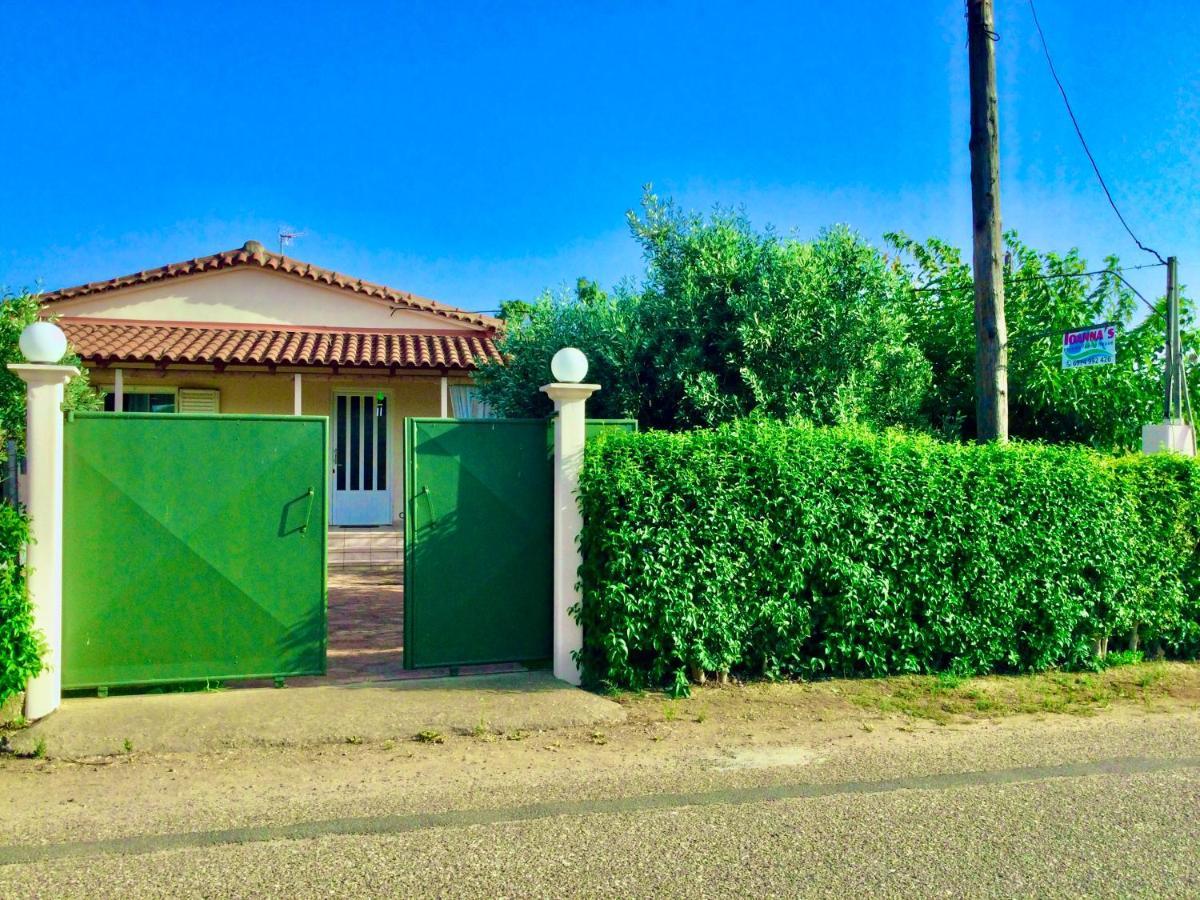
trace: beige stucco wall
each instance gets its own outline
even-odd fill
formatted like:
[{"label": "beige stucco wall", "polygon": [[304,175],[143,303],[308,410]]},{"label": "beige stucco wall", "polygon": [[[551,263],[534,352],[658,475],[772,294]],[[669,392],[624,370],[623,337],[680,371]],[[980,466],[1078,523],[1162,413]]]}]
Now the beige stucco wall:
[{"label": "beige stucco wall", "polygon": [[[441,412],[441,386],[439,377],[416,378],[409,376],[335,375],[320,373],[301,373],[302,414],[330,417],[333,397],[339,391],[373,393],[382,390],[389,399],[389,435],[391,451],[389,480],[394,519],[398,519],[403,505],[402,476],[403,418],[408,417],[438,417]],[[221,414],[268,414],[291,415],[294,410],[294,382],[292,373],[258,373],[194,371],[170,369],[160,373],[154,370],[124,368],[122,374],[124,387],[189,388],[215,389],[220,391]],[[93,386],[110,393],[114,390],[114,372],[107,368],[93,368],[89,372]],[[471,384],[469,377],[451,376],[448,384]]]},{"label": "beige stucco wall", "polygon": [[344,290],[268,270],[239,268],[165,280],[161,283],[125,288],[79,299],[56,302],[51,309],[57,315],[123,319],[186,322],[303,325],[320,327],[461,330],[472,326],[441,316],[410,310],[396,310],[388,304]]}]

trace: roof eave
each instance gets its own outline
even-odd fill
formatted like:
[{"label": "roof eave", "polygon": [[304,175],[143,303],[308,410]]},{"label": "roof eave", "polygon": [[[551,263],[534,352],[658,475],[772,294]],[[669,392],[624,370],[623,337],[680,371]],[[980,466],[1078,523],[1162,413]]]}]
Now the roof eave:
[{"label": "roof eave", "polygon": [[44,305],[51,305],[127,288],[152,284],[169,279],[192,277],[220,270],[251,266],[347,291],[362,296],[378,299],[397,309],[421,311],[493,330],[502,328],[501,320],[490,316],[465,310],[378,284],[358,279],[279,254],[272,253],[262,248],[251,250],[248,243],[241,248],[184,261],[113,278],[60,289],[43,294],[40,299]]}]

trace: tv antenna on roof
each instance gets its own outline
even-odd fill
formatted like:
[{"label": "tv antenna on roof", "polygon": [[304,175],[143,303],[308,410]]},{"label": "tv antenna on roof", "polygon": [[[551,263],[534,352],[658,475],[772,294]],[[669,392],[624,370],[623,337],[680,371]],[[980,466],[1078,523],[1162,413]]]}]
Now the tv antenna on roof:
[{"label": "tv antenna on roof", "polygon": [[291,231],[281,227],[278,232],[279,246],[279,251],[282,256],[285,247],[290,245],[295,239],[304,236],[304,231]]}]

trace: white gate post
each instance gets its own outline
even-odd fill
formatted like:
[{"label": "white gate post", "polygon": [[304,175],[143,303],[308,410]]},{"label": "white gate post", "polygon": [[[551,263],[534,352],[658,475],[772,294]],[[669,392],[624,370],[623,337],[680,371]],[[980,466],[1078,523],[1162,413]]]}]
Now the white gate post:
[{"label": "white gate post", "polygon": [[1179,421],[1164,420],[1161,424],[1147,424],[1142,427],[1142,448],[1144,454],[1154,454],[1164,452],[1174,452],[1189,456],[1195,456],[1196,452],[1194,433],[1192,427]]},{"label": "white gate post", "polygon": [[[582,600],[578,585],[578,573],[582,560],[578,542],[583,522],[577,496],[580,469],[582,465],[586,426],[585,401],[601,386],[560,381],[540,387],[554,403],[557,414],[554,427],[554,524],[553,625],[553,672],[555,677],[575,685],[580,684],[580,670],[571,653],[582,650],[582,626],[569,614],[569,609]],[[586,375],[586,362],[582,373]]]},{"label": "white gate post", "polygon": [[25,701],[25,717],[30,720],[38,719],[57,709],[61,701],[63,454],[63,413],[64,385],[79,372],[74,366],[29,363],[7,366],[27,384],[27,410],[25,495],[30,523],[30,541],[26,553],[27,585],[31,603],[34,625],[45,641],[42,672],[27,683]]}]

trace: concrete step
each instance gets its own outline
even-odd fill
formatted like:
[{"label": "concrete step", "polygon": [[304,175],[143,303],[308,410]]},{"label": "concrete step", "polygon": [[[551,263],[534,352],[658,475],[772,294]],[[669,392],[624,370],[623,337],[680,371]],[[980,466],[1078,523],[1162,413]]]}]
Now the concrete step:
[{"label": "concrete step", "polygon": [[367,529],[341,529],[333,528],[328,533],[328,563],[330,568],[401,568],[404,560],[404,538],[402,530],[395,528]]},{"label": "concrete step", "polygon": [[328,567],[332,572],[347,569],[364,569],[401,572],[404,568],[403,561],[373,561],[336,559],[331,558],[328,563]]},{"label": "concrete step", "polygon": [[330,550],[329,558],[347,562],[382,562],[387,561],[399,563],[403,561],[404,555],[402,551],[345,550]]},{"label": "concrete step", "polygon": [[372,542],[360,541],[342,543],[330,541],[327,546],[331,549],[350,551],[370,551],[374,550],[385,551],[402,551],[404,545],[402,540]]}]

